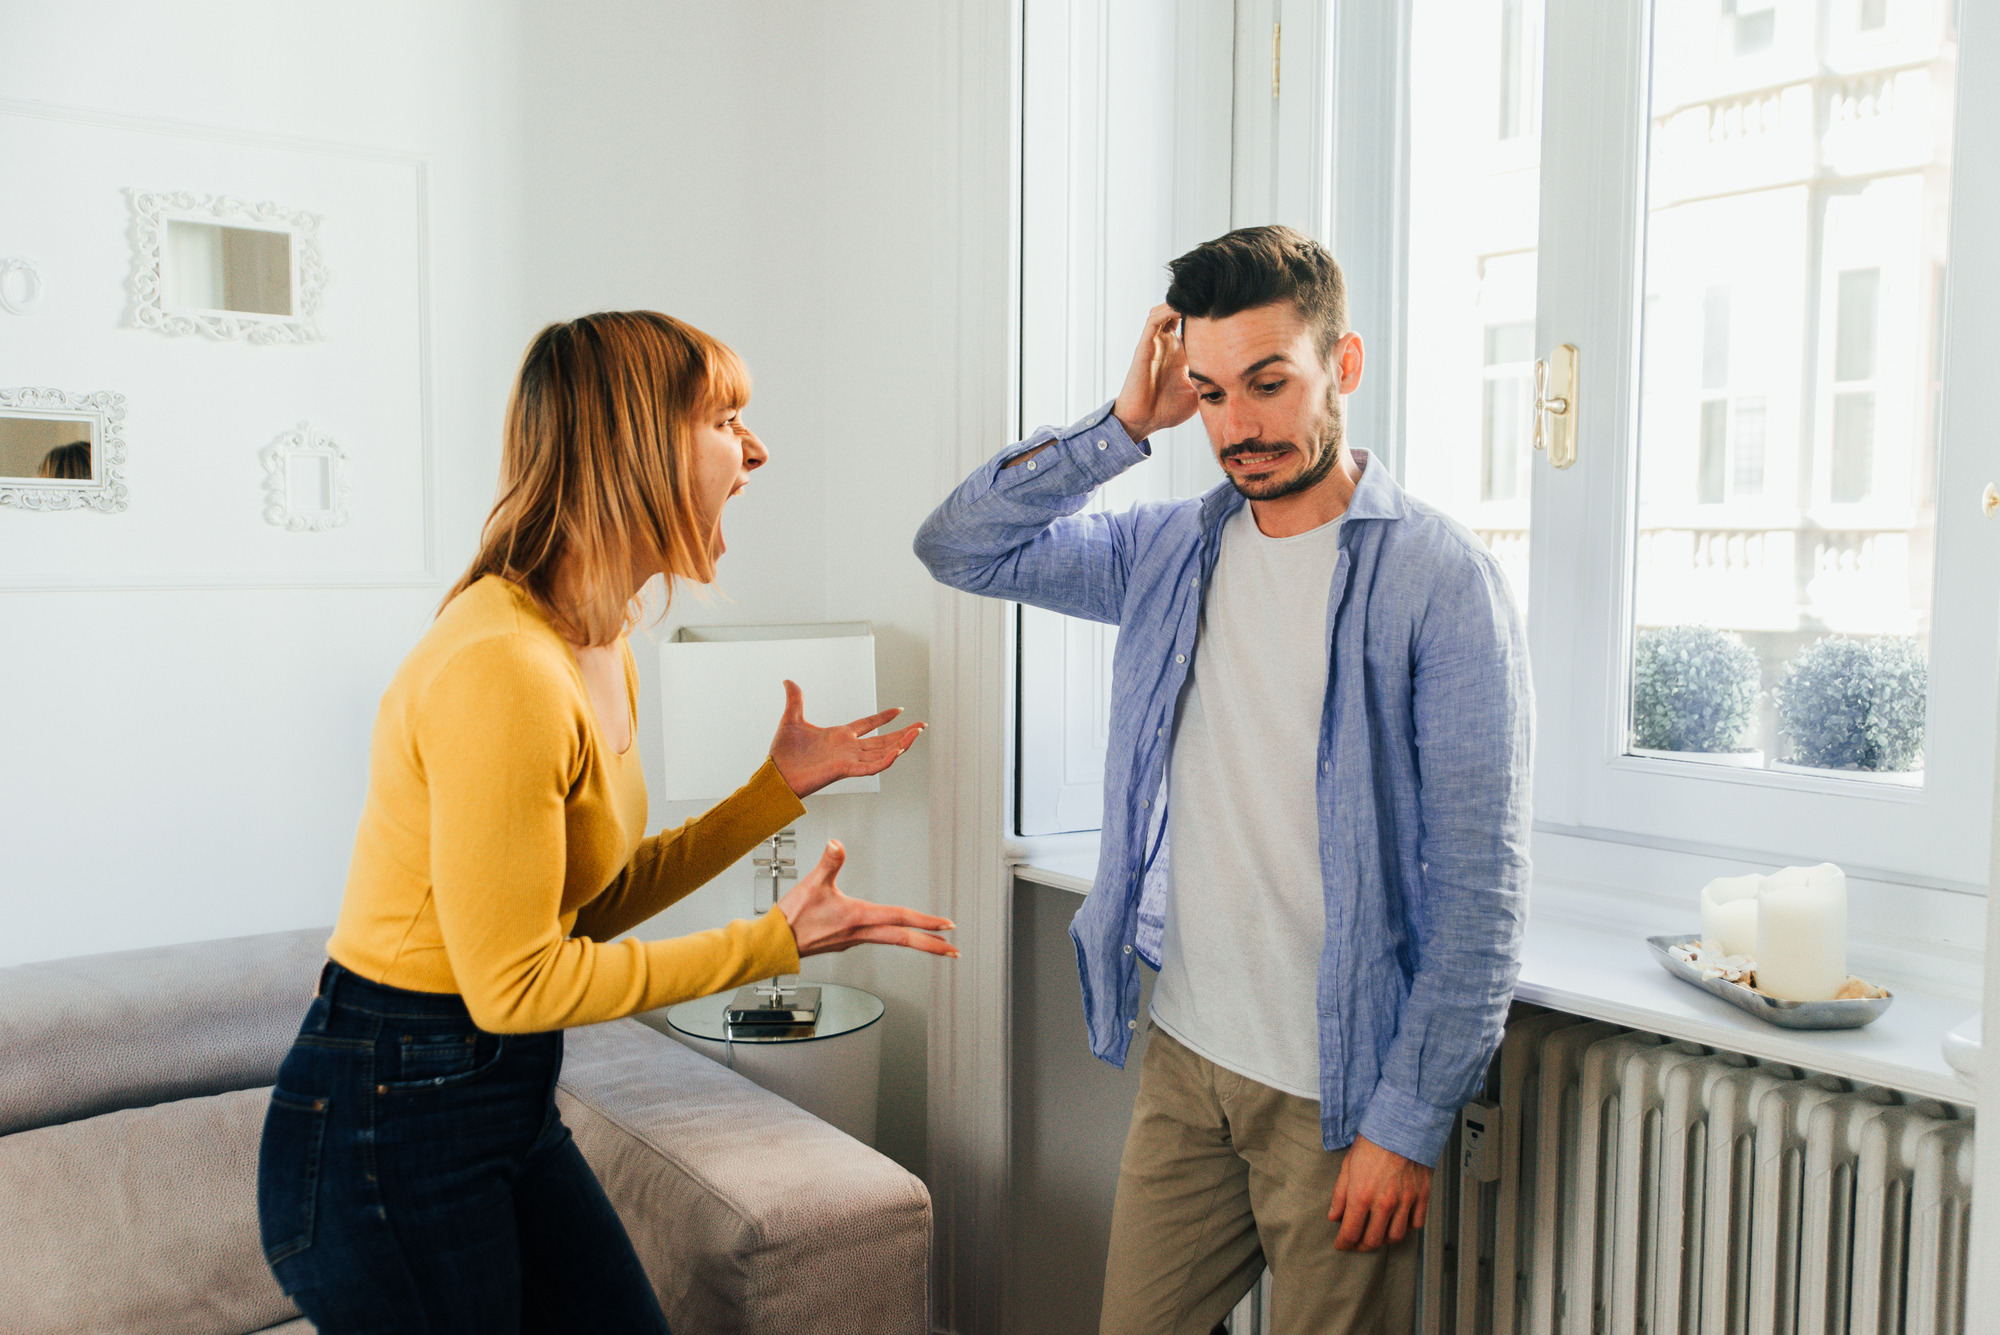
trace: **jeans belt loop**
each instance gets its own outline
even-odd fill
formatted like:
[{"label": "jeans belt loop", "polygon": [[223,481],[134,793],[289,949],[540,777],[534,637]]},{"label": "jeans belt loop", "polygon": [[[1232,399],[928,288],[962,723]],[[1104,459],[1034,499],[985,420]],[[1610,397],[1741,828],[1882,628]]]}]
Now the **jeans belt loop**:
[{"label": "jeans belt loop", "polygon": [[324,1001],[325,1005],[318,1010],[315,1027],[322,1032],[326,1029],[334,1003],[334,993],[339,976],[343,972],[337,964],[329,958],[322,967],[315,993],[316,998]]}]

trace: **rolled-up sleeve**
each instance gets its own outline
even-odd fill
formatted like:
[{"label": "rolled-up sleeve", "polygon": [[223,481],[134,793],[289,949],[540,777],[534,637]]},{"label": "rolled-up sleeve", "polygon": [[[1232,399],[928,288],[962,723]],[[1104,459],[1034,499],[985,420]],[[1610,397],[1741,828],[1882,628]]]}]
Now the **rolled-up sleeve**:
[{"label": "rolled-up sleeve", "polygon": [[[1096,488],[1151,455],[1144,443],[1132,441],[1108,404],[1066,429],[1045,428],[1006,448],[968,477],[925,521],[915,539],[914,552],[938,582],[967,593],[1015,600],[1067,615],[1116,624],[1122,602],[1129,559],[1128,516],[1082,512]],[[1038,448],[1036,457],[1009,469],[1008,462]]]}]

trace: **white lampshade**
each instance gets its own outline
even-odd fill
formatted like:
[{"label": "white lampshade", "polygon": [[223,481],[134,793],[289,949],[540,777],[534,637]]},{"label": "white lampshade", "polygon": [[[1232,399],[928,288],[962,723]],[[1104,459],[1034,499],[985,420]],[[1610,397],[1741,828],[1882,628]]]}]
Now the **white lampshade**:
[{"label": "white lampshade", "polygon": [[[742,786],[765,760],[785,705],[784,680],[794,680],[803,691],[806,718],[821,727],[843,724],[876,712],[874,639],[868,622],[739,627],[683,627],[660,650],[665,776],[660,801],[718,800]],[[845,778],[820,791],[827,794],[879,792],[878,777]]]}]

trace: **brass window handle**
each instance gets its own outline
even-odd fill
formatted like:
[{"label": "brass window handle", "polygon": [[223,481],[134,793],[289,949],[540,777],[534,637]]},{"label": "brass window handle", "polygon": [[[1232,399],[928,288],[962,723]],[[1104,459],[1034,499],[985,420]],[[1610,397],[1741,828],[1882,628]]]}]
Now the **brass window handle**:
[{"label": "brass window handle", "polygon": [[1566,470],[1576,462],[1577,380],[1578,350],[1575,344],[1563,344],[1556,348],[1548,359],[1538,359],[1534,365],[1533,445],[1536,450],[1545,450],[1553,467]]},{"label": "brass window handle", "polygon": [[1996,511],[2000,511],[2000,487],[1989,482],[1985,488],[1982,497],[1982,507],[1986,517],[1991,518],[1995,516]]}]

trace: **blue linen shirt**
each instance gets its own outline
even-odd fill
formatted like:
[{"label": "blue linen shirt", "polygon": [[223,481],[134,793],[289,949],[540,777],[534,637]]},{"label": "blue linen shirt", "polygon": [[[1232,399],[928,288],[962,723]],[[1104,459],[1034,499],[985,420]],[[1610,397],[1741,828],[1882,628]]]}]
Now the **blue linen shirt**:
[{"label": "blue linen shirt", "polygon": [[[1316,993],[1323,1145],[1331,1151],[1360,1136],[1424,1165],[1437,1162],[1460,1106],[1476,1094],[1502,1033],[1516,977],[1526,912],[1533,708],[1524,631],[1500,568],[1481,542],[1451,518],[1404,493],[1387,470],[1356,452],[1364,468],[1346,513],[1325,612],[1330,674],[1322,713],[1317,790],[1326,917]],[[1094,489],[1151,454],[1129,438],[1108,404],[1064,431],[1045,427],[976,470],[922,525],[914,548],[935,578],[954,588],[1117,626],[1100,856],[1094,887],[1072,923],[1090,1045],[1097,1057],[1122,1068],[1138,1019],[1140,956],[1156,968],[1169,861],[1166,780],[1174,714],[1195,648],[1202,593],[1216,565],[1223,521],[1245,502],[1228,482],[1197,499],[1141,504],[1122,514],[1081,513]],[[1036,459],[1004,471],[1005,461],[1046,443]]]}]

